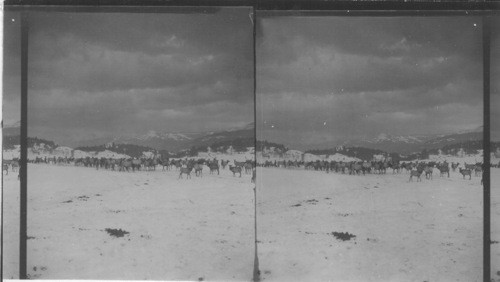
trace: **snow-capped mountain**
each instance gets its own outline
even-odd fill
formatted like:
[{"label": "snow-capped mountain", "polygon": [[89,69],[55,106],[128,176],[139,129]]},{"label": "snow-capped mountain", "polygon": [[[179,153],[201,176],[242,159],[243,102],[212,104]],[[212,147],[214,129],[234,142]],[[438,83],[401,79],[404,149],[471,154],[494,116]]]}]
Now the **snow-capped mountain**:
[{"label": "snow-capped mountain", "polygon": [[162,132],[151,130],[144,134],[133,136],[119,136],[112,138],[103,138],[88,140],[83,140],[77,143],[77,146],[89,146],[109,143],[122,144],[132,144],[154,148],[158,150],[166,150],[170,152],[176,152],[189,149],[192,147],[210,146],[214,143],[243,138],[254,138],[254,123],[251,123],[239,128],[234,128],[227,130],[215,132]]},{"label": "snow-capped mountain", "polygon": [[407,136],[398,135],[396,136],[384,133],[380,133],[377,137],[370,139],[362,140],[368,143],[378,144],[383,143],[391,142],[392,143],[397,143],[418,144],[424,142],[430,138],[432,137],[428,136],[424,136],[424,135],[419,136],[405,135]]},{"label": "snow-capped mountain", "polygon": [[157,132],[153,130],[148,131],[145,135],[143,135],[134,138],[140,140],[148,140],[157,138],[166,140],[170,139],[172,140],[181,141],[192,140],[194,136],[193,135],[195,134],[191,133],[165,133]]},{"label": "snow-capped mountain", "polygon": [[3,124],[2,132],[4,136],[7,136],[20,135],[20,132],[21,122],[19,121],[16,122]]},{"label": "snow-capped mountain", "polygon": [[388,152],[392,152],[406,154],[420,151],[424,149],[432,149],[441,148],[444,146],[469,141],[482,140],[483,135],[482,126],[469,130],[465,130],[455,133],[435,135],[392,135],[384,133],[381,133],[372,138],[357,140],[352,140],[344,142],[342,145],[349,146],[356,146],[382,150]]},{"label": "snow-capped mountain", "polygon": [[111,140],[107,140],[106,143],[111,142],[119,144],[132,144],[149,147],[155,148],[159,150],[164,150],[175,151],[180,150],[185,148],[186,144],[190,143],[197,138],[204,135],[204,133],[183,133],[161,132],[150,130],[146,134],[129,137],[116,137]]}]

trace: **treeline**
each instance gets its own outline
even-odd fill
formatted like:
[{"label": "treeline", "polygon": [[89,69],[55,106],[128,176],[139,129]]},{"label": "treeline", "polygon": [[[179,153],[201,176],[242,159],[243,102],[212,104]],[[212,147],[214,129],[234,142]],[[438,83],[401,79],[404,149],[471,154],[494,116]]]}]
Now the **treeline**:
[{"label": "treeline", "polygon": [[219,152],[227,152],[231,147],[234,152],[246,152],[248,147],[254,147],[255,145],[255,139],[253,138],[237,138],[237,139],[218,142],[213,143],[210,147],[212,151]]},{"label": "treeline", "polygon": [[492,152],[496,152],[494,151],[500,150],[500,142],[490,142],[490,151]]},{"label": "treeline", "polygon": [[[138,145],[130,144],[113,144],[109,146],[103,145],[78,147],[74,150],[79,150],[87,152],[91,152],[92,151],[97,152],[101,152],[107,150],[117,153],[127,155],[134,158],[140,158],[143,154],[143,152],[151,152],[155,154],[161,154],[161,151],[156,150],[152,148]],[[167,153],[165,150],[163,153]]]},{"label": "treeline", "polygon": [[[28,137],[27,140],[27,144],[28,148],[32,148],[36,146],[41,146],[39,145],[44,144],[45,149],[49,150],[53,150],[59,146],[52,141],[51,141],[36,137]],[[21,136],[18,135],[14,136],[3,136],[3,149],[15,149],[15,145],[20,145],[20,137]]]},{"label": "treeline", "polygon": [[266,141],[265,139],[264,141],[257,141],[256,144],[256,150],[261,152],[267,150],[268,150],[271,148],[275,148],[275,150],[281,153],[284,153],[289,150],[287,147],[282,144],[275,143]]},{"label": "treeline", "polygon": [[[325,155],[327,156],[336,154],[336,153],[351,157],[357,158],[368,161],[373,159],[374,155],[381,155],[387,158],[390,158],[395,161],[412,161],[420,159],[428,159],[430,155],[438,155],[439,153],[449,155],[457,156],[460,154],[466,154],[470,155],[477,154],[483,149],[483,140],[476,140],[472,141],[467,141],[444,146],[440,149],[423,149],[419,152],[414,153],[407,155],[402,155],[398,153],[389,153],[382,150],[363,147],[352,147],[340,146],[335,148],[325,149],[311,149],[304,152],[316,155]],[[257,150],[262,152],[264,148],[268,149],[275,146],[277,153],[284,153],[289,150],[284,145],[265,141],[257,141]],[[500,150],[500,142],[491,142],[491,151]]]},{"label": "treeline", "polygon": [[340,147],[329,149],[323,149],[307,150],[306,153],[318,155],[333,155],[337,153],[350,157],[358,158],[362,160],[368,160],[366,161],[372,160],[374,155],[388,155],[386,152],[381,150],[362,147],[350,147],[340,146]]},{"label": "treeline", "polygon": [[230,150],[235,153],[246,152],[248,147],[254,147],[255,143],[254,138],[236,138],[238,139],[219,141],[221,142],[216,142],[209,146],[192,146],[189,150],[183,150],[171,156],[175,158],[190,157],[196,156],[201,152],[207,152],[209,147],[210,147],[211,152],[224,153],[228,152]]},{"label": "treeline", "polygon": [[[453,155],[457,155],[462,152],[466,154],[476,154],[481,150],[483,149],[483,141],[481,140],[477,140],[473,141],[470,141],[458,143],[453,144],[444,146],[440,149],[442,154]],[[431,154],[438,154],[440,150],[436,149],[432,149],[428,151]]]},{"label": "treeline", "polygon": [[8,150],[15,149],[15,146],[20,144],[20,136],[18,135],[16,136],[3,136],[3,148],[4,150]]}]

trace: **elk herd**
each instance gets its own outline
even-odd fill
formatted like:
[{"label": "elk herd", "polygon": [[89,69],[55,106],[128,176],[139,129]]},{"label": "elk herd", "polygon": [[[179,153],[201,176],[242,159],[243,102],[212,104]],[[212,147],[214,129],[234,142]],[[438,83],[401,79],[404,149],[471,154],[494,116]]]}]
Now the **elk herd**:
[{"label": "elk herd", "polygon": [[[252,175],[252,182],[255,182],[255,165],[263,167],[294,168],[301,168],[307,170],[323,171],[327,173],[334,173],[354,175],[379,174],[385,174],[389,171],[393,174],[399,174],[403,172],[409,175],[408,181],[412,183],[414,179],[418,182],[422,181],[422,176],[432,181],[436,169],[441,177],[450,177],[450,170],[454,173],[458,171],[462,178],[471,180],[473,175],[477,177],[482,176],[483,164],[478,162],[474,164],[463,163],[433,162],[416,161],[408,162],[384,161],[327,161],[321,160],[305,162],[294,160],[267,161],[255,163],[252,159],[241,162],[236,160],[198,159],[173,159],[156,157],[150,158],[121,158],[123,159],[88,157],[83,158],[57,157],[35,157],[28,162],[37,164],[72,165],[92,168],[126,172],[145,171],[153,171],[160,167],[165,171],[175,170],[179,172],[178,179],[183,178],[190,179],[193,171],[196,177],[202,177],[205,167],[210,175],[220,174],[220,170],[228,168],[233,175],[241,177],[243,173]],[[19,160],[3,160],[3,173],[7,175],[10,169],[13,173],[19,170]]]},{"label": "elk herd", "polygon": [[294,168],[301,168],[307,170],[323,171],[327,173],[333,172],[343,174],[355,175],[378,174],[386,174],[389,169],[394,174],[399,174],[403,172],[409,175],[409,182],[412,182],[415,178],[417,182],[422,181],[422,174],[429,180],[433,179],[434,170],[438,170],[441,178],[445,176],[450,177],[450,168],[452,172],[458,171],[465,180],[467,175],[469,180],[474,176],[482,176],[483,168],[483,163],[478,163],[472,164],[448,163],[447,161],[439,162],[431,161],[427,162],[423,161],[401,162],[395,161],[352,161],[348,162],[342,161],[325,161],[321,160],[305,162],[303,161],[289,161],[271,161],[267,160],[256,165],[263,167]]},{"label": "elk herd", "polygon": [[[232,162],[228,160],[206,159],[195,159],[193,158],[175,159],[155,157],[151,158],[121,158],[123,159],[88,157],[83,158],[63,157],[54,157],[46,158],[37,157],[34,159],[30,159],[28,163],[41,164],[66,165],[71,165],[91,168],[125,172],[146,171],[154,171],[161,166],[163,171],[167,171],[174,170],[179,172],[178,180],[185,176],[186,180],[191,178],[191,173],[194,171],[195,176],[202,177],[204,168],[208,168],[209,174],[215,175],[219,175],[221,169],[224,170],[228,167],[230,172],[232,172],[234,178],[237,174],[240,178],[243,172],[246,174],[252,174],[252,183],[255,179],[255,163],[252,159],[241,162],[234,160]],[[8,174],[10,166],[14,172],[19,166],[19,160],[7,161],[3,161],[3,173]]]}]

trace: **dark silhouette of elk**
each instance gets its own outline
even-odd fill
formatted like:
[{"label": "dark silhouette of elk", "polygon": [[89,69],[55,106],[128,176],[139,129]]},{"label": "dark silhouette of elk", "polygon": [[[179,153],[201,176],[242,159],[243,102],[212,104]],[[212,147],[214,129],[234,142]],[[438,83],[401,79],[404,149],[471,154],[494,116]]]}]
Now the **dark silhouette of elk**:
[{"label": "dark silhouette of elk", "polygon": [[234,165],[237,167],[243,167],[245,164],[245,162],[239,162],[235,160],[234,161]]},{"label": "dark silhouette of elk", "polygon": [[475,170],[475,175],[476,177],[480,175],[481,173],[482,175],[482,166],[480,165],[475,165],[474,172]]},{"label": "dark silhouette of elk", "polygon": [[442,177],[446,172],[447,174],[449,179],[450,175],[450,173],[448,164],[447,163],[443,163],[443,164],[438,167],[438,168],[440,172],[440,177]]},{"label": "dark silhouette of elk", "polygon": [[242,173],[242,168],[240,166],[236,166],[234,167],[230,165],[229,168],[232,173],[233,171],[233,178],[237,172],[238,174],[239,172],[240,178]]},{"label": "dark silhouette of elk", "polygon": [[186,179],[191,178],[191,172],[193,168],[194,167],[181,167],[180,170],[179,178],[178,179],[182,178],[182,174],[186,174]]},{"label": "dark silhouette of elk", "polygon": [[433,174],[433,168],[429,166],[427,166],[424,168],[426,179],[428,179],[432,180]]},{"label": "dark silhouette of elk", "polygon": [[131,167],[134,172],[134,167],[132,161],[130,160],[126,160],[124,159],[120,162],[119,167],[119,171],[124,171],[126,170],[127,172],[131,170],[130,169]]},{"label": "dark silhouette of elk", "polygon": [[194,167],[195,172],[195,176],[199,176],[202,177],[202,175],[203,165],[201,164],[195,164]]},{"label": "dark silhouette of elk", "polygon": [[208,165],[210,170],[210,174],[213,174],[216,170],[218,175],[219,175],[219,166],[217,162],[210,162]]},{"label": "dark silhouette of elk", "polygon": [[465,176],[468,175],[469,175],[469,180],[471,180],[471,169],[464,169],[460,168],[459,171],[463,176],[463,179],[465,179]]},{"label": "dark silhouette of elk", "polygon": [[246,163],[244,164],[245,172],[246,174],[250,174],[253,168],[253,167],[252,163]]},{"label": "dark silhouette of elk", "polygon": [[467,164],[465,161],[464,164],[465,169],[474,170],[476,165],[474,164]]},{"label": "dark silhouette of elk", "polygon": [[410,172],[410,175],[409,182],[412,182],[412,178],[415,177],[417,177],[417,182],[419,181],[423,181],[421,180],[421,176],[423,172],[423,170],[419,169],[415,170],[411,170]]}]

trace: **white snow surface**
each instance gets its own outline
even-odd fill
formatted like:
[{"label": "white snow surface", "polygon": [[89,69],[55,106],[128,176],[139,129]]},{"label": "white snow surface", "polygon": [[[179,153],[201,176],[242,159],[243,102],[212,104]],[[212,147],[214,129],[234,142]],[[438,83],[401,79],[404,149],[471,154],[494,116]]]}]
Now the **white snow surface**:
[{"label": "white snow surface", "polygon": [[3,150],[3,156],[2,156],[4,160],[11,160],[16,158],[19,159],[20,157],[20,145],[15,145],[15,148],[13,149]]},{"label": "white snow surface", "polygon": [[[465,181],[458,172],[451,173],[450,178],[440,176],[435,172],[433,181],[424,178],[422,182],[409,182],[409,174],[397,174],[354,176],[297,169],[263,168],[257,170],[258,249],[260,270],[264,281],[482,281],[483,220],[482,189],[479,176]],[[332,236],[332,232],[346,232],[357,236],[347,241],[342,241]]]},{"label": "white snow surface", "polygon": [[239,162],[243,162],[249,160],[254,160],[254,157],[253,148],[247,148],[249,149],[245,152],[237,153],[238,152],[230,153],[226,153],[204,152],[199,152],[197,158],[209,159],[213,159],[215,158],[220,161],[223,160],[228,160],[231,162],[229,163],[234,163],[234,159],[235,160]]},{"label": "white snow surface", "polygon": [[365,140],[365,142],[372,143],[392,142],[394,143],[398,142],[413,143],[422,143],[423,141],[417,137],[415,136],[395,136],[388,134],[384,133],[380,133],[377,137],[373,138],[374,139]]},{"label": "white snow surface", "polygon": [[[500,281],[500,168],[491,168],[490,175],[491,176],[490,183],[490,199],[491,203],[490,218],[490,238],[491,242],[490,253],[491,276],[492,280],[496,282]],[[500,160],[496,160],[497,165]]]},{"label": "white snow surface", "polygon": [[432,161],[441,162],[446,161],[449,163],[456,163],[458,162],[463,168],[464,164],[464,163],[471,164],[482,163],[483,161],[483,154],[481,149],[478,154],[473,154],[460,156],[444,155],[443,154],[437,155],[429,155],[429,159],[424,159],[421,161]]},{"label": "white snow surface", "polygon": [[130,156],[110,151],[111,150],[106,150],[98,152],[92,151],[87,152],[87,151],[76,150],[66,147],[58,147],[52,151],[44,150],[33,151],[32,148],[28,148],[28,159],[35,159],[36,157],[43,158],[48,157],[46,158],[59,157],[66,157],[71,158],[69,157],[79,158],[94,157],[99,158],[103,157],[104,158],[112,158],[116,159],[125,158],[130,158]]},{"label": "white snow surface", "polygon": [[[244,173],[241,178],[232,174],[228,169],[220,171],[220,175],[210,175],[206,166],[202,177],[197,177],[178,179],[179,171],[162,171],[160,167],[155,171],[127,172],[110,171],[81,167],[38,164],[28,164],[28,273],[31,279],[158,280],[184,280],[251,281],[254,255],[254,185],[250,181],[251,176]],[[19,183],[16,172],[4,176],[4,211],[3,279],[18,279],[19,217]],[[123,230],[129,232],[122,237],[114,237],[107,233],[106,228]]]},{"label": "white snow surface", "polygon": [[257,159],[259,162],[272,161],[283,161],[281,160],[289,161],[287,160],[294,161],[302,161],[302,160],[306,162],[319,160],[328,161],[342,161],[346,162],[355,161],[359,161],[360,159],[352,157],[347,156],[342,154],[336,153],[332,155],[317,155],[296,150],[289,150],[282,154],[276,153],[273,149],[269,149],[264,152],[257,152]]},{"label": "white snow surface", "polygon": [[[248,174],[235,178],[226,170],[219,176],[209,175],[205,166],[203,178],[179,179],[177,172],[116,172],[79,167],[29,164],[28,186],[28,274],[34,279],[106,279],[167,280],[250,280],[253,263],[253,193]],[[264,281],[482,281],[482,189],[479,176],[466,181],[457,173],[452,172],[449,179],[434,172],[434,179],[408,183],[408,174],[354,176],[290,169],[258,168],[258,249],[261,274]],[[17,173],[3,174],[3,279],[17,278],[19,235],[19,184]],[[491,278],[500,282],[500,168],[491,168]],[[351,233],[357,236],[349,241],[339,241],[329,234],[334,231]],[[122,229],[131,233],[120,238],[110,237],[104,228]],[[246,159],[243,153],[237,161]],[[469,156],[471,164],[476,156]]]}]

